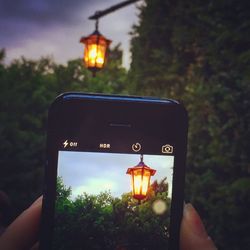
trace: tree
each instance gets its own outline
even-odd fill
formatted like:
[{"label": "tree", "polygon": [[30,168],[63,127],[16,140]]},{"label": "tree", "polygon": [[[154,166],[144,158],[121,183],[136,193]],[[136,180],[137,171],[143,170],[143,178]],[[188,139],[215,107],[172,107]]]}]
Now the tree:
[{"label": "tree", "polygon": [[168,241],[168,232],[165,227],[169,224],[169,210],[162,215],[158,215],[153,212],[152,207],[153,202],[158,199],[164,200],[169,206],[170,200],[167,196],[167,192],[165,179],[158,183],[158,194],[151,194],[149,199],[145,200],[139,205],[132,197],[131,193],[124,193],[121,198],[111,196],[110,192],[103,192],[97,195],[92,195],[84,193],[79,196],[74,200],[70,197],[72,188],[64,186],[62,178],[59,178],[57,184],[57,195],[55,214],[54,245],[54,249],[118,249],[122,248],[131,249],[166,249]]},{"label": "tree", "polygon": [[14,213],[13,217],[15,217],[32,203],[42,192],[43,175],[45,160],[45,150],[47,114],[50,105],[57,95],[63,92],[76,91],[107,93],[120,93],[125,92],[125,81],[127,72],[121,65],[121,61],[122,53],[118,44],[110,52],[113,61],[100,73],[94,79],[91,74],[83,65],[80,59],[70,61],[65,65],[58,65],[49,58],[42,58],[36,61],[23,58],[15,60],[10,65],[4,65],[3,61],[5,53],[3,49],[0,52],[0,142],[0,150],[1,154],[0,161],[1,166],[0,185],[0,190],[4,190],[9,196],[14,209]]},{"label": "tree", "polygon": [[210,234],[220,249],[246,249],[250,248],[249,238],[246,233],[250,230],[249,213],[246,208],[250,206],[249,188],[250,184],[249,164],[250,120],[249,112],[250,104],[250,86],[249,47],[250,37],[246,34],[250,27],[249,16],[249,5],[247,1],[179,1],[146,0],[144,5],[140,7],[140,23],[133,28],[131,48],[132,54],[132,63],[129,75],[132,93],[148,94],[180,99],[184,102],[189,114],[189,142],[186,195],[198,209],[204,219]]},{"label": "tree", "polygon": [[0,107],[1,111],[0,116],[0,148],[1,156],[0,160],[1,168],[1,174],[0,189],[4,190],[10,197],[14,208],[14,214],[15,216],[26,207],[41,193],[43,165],[45,161],[44,147],[45,145],[45,134],[47,110],[49,104],[53,97],[53,83],[50,79],[50,75],[45,73],[50,65],[50,60],[42,58],[39,62],[29,61],[23,58],[14,62],[8,66],[2,66],[0,78]]}]

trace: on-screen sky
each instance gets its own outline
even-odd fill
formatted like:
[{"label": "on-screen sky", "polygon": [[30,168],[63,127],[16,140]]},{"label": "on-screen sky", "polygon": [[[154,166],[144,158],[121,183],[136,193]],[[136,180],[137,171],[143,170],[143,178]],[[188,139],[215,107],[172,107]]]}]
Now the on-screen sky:
[{"label": "on-screen sky", "polygon": [[[113,196],[119,197],[124,193],[131,192],[130,175],[125,174],[128,168],[136,166],[140,160],[140,154],[97,153],[65,151],[59,151],[58,168],[58,176],[62,177],[64,184],[72,189],[72,197],[73,199],[84,192],[91,194],[98,194],[104,191],[110,191]],[[160,181],[166,176],[169,184],[169,197],[171,196],[172,190],[172,169],[174,162],[174,156],[156,155],[144,155],[143,163],[156,170],[156,174],[151,178],[151,183],[155,180]]]}]

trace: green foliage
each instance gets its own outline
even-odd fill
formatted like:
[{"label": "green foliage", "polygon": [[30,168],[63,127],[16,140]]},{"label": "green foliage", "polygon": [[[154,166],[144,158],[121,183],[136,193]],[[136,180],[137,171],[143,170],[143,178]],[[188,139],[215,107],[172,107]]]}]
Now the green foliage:
[{"label": "green foliage", "polygon": [[250,205],[249,187],[250,183],[249,152],[250,144],[250,117],[249,113],[250,105],[250,55],[249,51],[250,37],[248,33],[250,29],[250,12],[248,0],[238,1],[234,0],[226,1],[194,1],[146,0],[144,5],[140,9],[140,21],[138,25],[134,26],[132,34],[132,62],[129,74],[131,93],[147,94],[182,99],[189,113],[189,143],[186,193],[187,199],[192,201],[204,219],[210,234],[220,249],[250,249],[250,242],[247,234],[250,230],[250,217],[247,209]]},{"label": "green foliage", "polygon": [[25,209],[42,191],[42,182],[45,157],[46,123],[47,117],[47,113],[49,106],[56,96],[63,92],[74,91],[109,93],[120,93],[124,92],[126,71],[121,65],[121,59],[122,53],[118,44],[110,51],[110,55],[113,59],[112,63],[107,66],[105,70],[97,74],[97,77],[93,78],[91,73],[84,66],[80,59],[70,61],[65,65],[59,65],[55,63],[49,58],[42,58],[37,61],[28,60],[23,58],[14,61],[8,65],[3,64],[5,53],[4,49],[0,51],[0,142],[0,150],[1,154],[0,161],[1,168],[0,183],[0,190],[4,190],[8,194],[11,199],[15,216]]},{"label": "green foliage", "polygon": [[41,192],[43,165],[45,160],[44,151],[45,139],[46,135],[45,128],[47,112],[46,110],[54,96],[50,90],[53,88],[53,83],[49,80],[49,76],[43,74],[48,64],[48,59],[42,59],[38,62],[28,61],[23,58],[14,62],[8,66],[2,66],[0,78],[0,111],[0,150],[1,154],[0,161],[1,166],[0,189],[5,190],[11,198],[14,209],[19,212],[29,205]]},{"label": "green foliage", "polygon": [[[151,187],[151,193],[149,198],[140,204],[132,198],[131,193],[124,193],[121,198],[115,198],[111,196],[110,192],[104,192],[97,195],[92,195],[85,193],[79,196],[74,200],[71,199],[71,189],[66,187],[63,183],[62,179],[58,177],[57,186],[57,196],[55,213],[54,243],[53,248],[62,250],[71,249],[118,249],[122,248],[131,249],[166,249],[168,241],[169,210],[160,215],[155,214],[152,209],[152,205],[155,200],[164,200],[168,207],[170,207],[170,200],[167,196],[168,192],[166,178],[159,183],[155,182]],[[157,186],[158,190],[154,190],[155,186]]]},{"label": "green foliage", "polygon": [[[121,53],[119,45],[112,50],[106,69],[98,73],[95,79],[82,65],[81,60],[74,60],[65,65],[58,65],[46,57],[38,61],[32,61],[22,58],[13,62],[9,65],[4,65],[5,50],[0,50],[0,164],[1,168],[0,189],[5,190],[12,199],[16,214],[25,208],[41,191],[42,170],[44,163],[45,133],[47,110],[49,105],[56,95],[65,91],[76,91],[118,93],[162,96],[183,100],[189,112],[189,132],[188,163],[186,185],[186,199],[191,200],[199,211],[212,237],[220,249],[250,249],[249,235],[250,227],[250,218],[248,209],[250,205],[249,189],[250,183],[249,146],[250,138],[250,52],[249,48],[250,10],[248,1],[227,0],[195,1],[146,0],[139,10],[139,24],[133,27],[131,45],[132,61],[128,76],[126,70],[121,67]],[[106,215],[117,209],[116,219],[121,222],[127,207],[133,207],[133,202],[126,193],[121,200],[112,200],[115,207],[105,206]],[[95,197],[82,197],[79,201],[79,210],[84,199],[96,204]],[[141,220],[140,216],[134,221],[130,221],[134,229]],[[108,201],[107,194],[103,194],[103,201]],[[130,214],[137,213],[131,209]]]}]

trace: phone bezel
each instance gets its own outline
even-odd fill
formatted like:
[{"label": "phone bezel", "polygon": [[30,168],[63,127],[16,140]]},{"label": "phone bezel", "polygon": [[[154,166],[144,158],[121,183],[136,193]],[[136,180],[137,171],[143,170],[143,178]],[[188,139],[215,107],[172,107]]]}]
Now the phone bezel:
[{"label": "phone bezel", "polygon": [[[156,113],[160,109],[165,110],[167,115],[171,118],[164,131],[164,135],[168,137],[175,146],[174,161],[173,184],[171,207],[170,238],[169,245],[169,249],[179,249],[179,239],[180,225],[183,211],[184,191],[185,166],[186,162],[187,140],[188,119],[186,110],[181,104],[173,100],[133,96],[125,96],[78,93],[65,93],[56,98],[50,108],[48,118],[47,149],[47,160],[45,170],[45,177],[42,214],[40,240],[40,249],[50,249],[50,245],[52,240],[54,205],[56,194],[56,187],[57,165],[59,146],[62,142],[63,136],[74,136],[73,130],[79,130],[79,123],[84,115],[83,113],[87,111],[96,105],[97,111],[101,106],[105,108],[110,107],[117,107],[114,116],[119,116],[119,121],[126,118],[119,114],[119,104],[126,112],[126,106],[128,110],[127,118],[131,124],[139,122],[134,120],[139,113],[151,108]],[[145,127],[150,126],[158,129],[157,124],[150,123],[150,125],[144,124]],[[162,127],[158,131],[154,131],[156,135],[162,136]],[[96,129],[97,128],[89,125],[88,130]],[[112,113],[110,109],[110,114],[106,117],[112,117]],[[129,116],[129,112],[134,115]],[[102,114],[103,110],[99,113]]]}]

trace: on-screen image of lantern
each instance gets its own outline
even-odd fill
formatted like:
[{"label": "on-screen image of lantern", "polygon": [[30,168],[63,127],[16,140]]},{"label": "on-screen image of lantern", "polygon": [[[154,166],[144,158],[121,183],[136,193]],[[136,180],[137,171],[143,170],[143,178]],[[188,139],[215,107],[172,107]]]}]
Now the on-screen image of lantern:
[{"label": "on-screen image of lantern", "polygon": [[81,43],[85,44],[84,57],[83,59],[86,67],[93,72],[93,76],[99,70],[103,68],[106,60],[108,48],[111,42],[112,41],[107,39],[102,35],[101,35],[99,31],[96,29],[92,34],[86,37],[82,37],[80,41]]},{"label": "on-screen image of lantern", "polygon": [[157,171],[153,169],[146,165],[143,161],[143,155],[141,155],[140,162],[135,167],[129,168],[128,168],[126,173],[130,175],[131,175],[132,185],[132,193],[134,198],[140,201],[146,198],[147,194],[150,184],[150,179],[156,172]]}]

